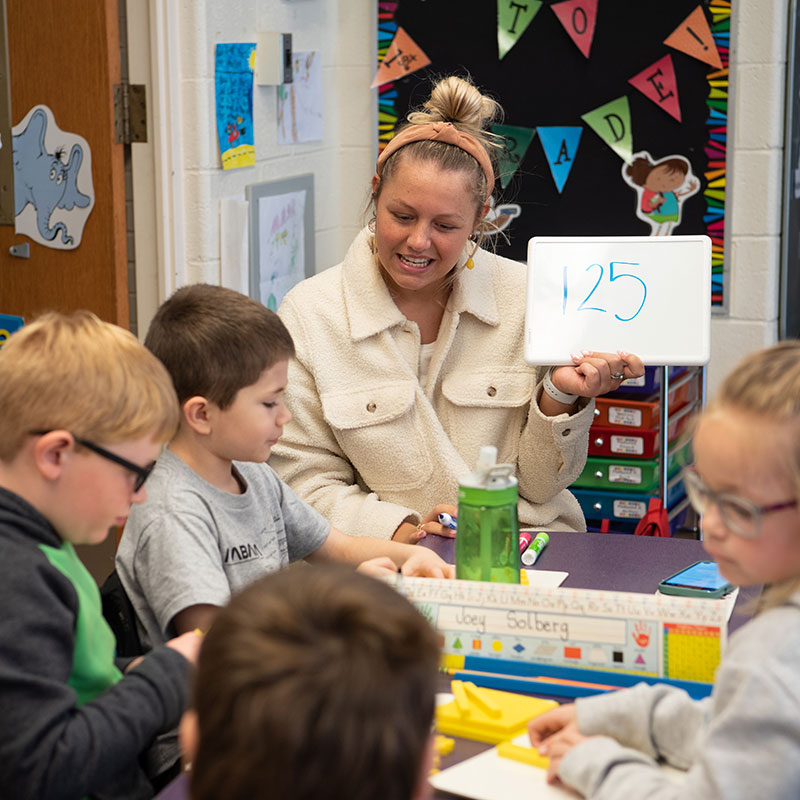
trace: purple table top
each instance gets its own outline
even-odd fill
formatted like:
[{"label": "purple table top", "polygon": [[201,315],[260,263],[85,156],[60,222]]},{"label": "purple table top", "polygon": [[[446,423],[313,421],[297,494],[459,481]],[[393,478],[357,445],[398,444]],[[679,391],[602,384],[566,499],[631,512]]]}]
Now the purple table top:
[{"label": "purple table top", "polygon": [[[615,534],[559,532],[550,532],[550,541],[539,557],[534,568],[568,572],[562,586],[568,588],[600,589],[647,593],[655,593],[660,580],[697,561],[708,558],[699,540]],[[455,563],[455,540],[431,535],[419,543],[437,552],[448,563]],[[741,590],[728,630],[733,630],[747,620],[739,611],[748,598],[755,596],[760,589]]]}]

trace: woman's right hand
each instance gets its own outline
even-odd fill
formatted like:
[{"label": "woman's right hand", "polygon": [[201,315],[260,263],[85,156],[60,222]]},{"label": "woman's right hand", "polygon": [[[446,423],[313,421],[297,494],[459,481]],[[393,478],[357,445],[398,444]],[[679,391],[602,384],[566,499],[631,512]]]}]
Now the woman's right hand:
[{"label": "woman's right hand", "polygon": [[416,526],[406,522],[402,523],[393,534],[392,539],[402,543],[415,544],[429,534],[452,538],[456,537],[456,531],[443,526],[438,520],[439,514],[446,513],[456,519],[457,513],[457,507],[447,504],[437,504],[427,516]]}]

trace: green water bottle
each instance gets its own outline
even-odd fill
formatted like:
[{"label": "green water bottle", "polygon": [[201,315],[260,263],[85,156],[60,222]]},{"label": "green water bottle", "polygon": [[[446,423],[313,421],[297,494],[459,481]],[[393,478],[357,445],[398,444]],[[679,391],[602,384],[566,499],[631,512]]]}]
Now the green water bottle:
[{"label": "green water bottle", "polygon": [[456,538],[456,577],[462,579],[514,583],[520,583],[519,550],[519,530],[517,509],[518,491],[516,478],[512,475],[514,468],[512,464],[496,464],[497,448],[485,445],[481,450],[475,471],[460,479],[458,495],[458,530]]}]

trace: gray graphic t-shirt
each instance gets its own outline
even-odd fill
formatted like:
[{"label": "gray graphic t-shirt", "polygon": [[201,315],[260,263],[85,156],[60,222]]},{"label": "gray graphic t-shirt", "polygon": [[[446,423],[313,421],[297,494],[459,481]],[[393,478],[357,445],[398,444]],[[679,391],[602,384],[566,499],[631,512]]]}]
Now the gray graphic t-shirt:
[{"label": "gray graphic t-shirt", "polygon": [[144,631],[144,643],[152,647],[175,635],[167,626],[177,613],[197,603],[223,606],[236,591],[258,578],[278,570],[315,552],[325,541],[330,525],[322,516],[302,500],[265,463],[233,462],[246,490],[238,495],[222,491],[203,480],[175,454],[165,449],[147,483],[147,501],[132,507],[116,557],[116,567]]}]

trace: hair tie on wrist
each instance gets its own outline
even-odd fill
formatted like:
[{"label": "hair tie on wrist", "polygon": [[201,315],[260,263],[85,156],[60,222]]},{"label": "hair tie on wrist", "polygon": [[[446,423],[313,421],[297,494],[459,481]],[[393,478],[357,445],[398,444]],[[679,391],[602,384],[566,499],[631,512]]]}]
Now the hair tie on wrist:
[{"label": "hair tie on wrist", "polygon": [[543,383],[543,390],[555,401],[565,405],[571,405],[575,403],[579,395],[568,394],[558,389],[553,383],[551,379],[551,374],[554,368],[552,366],[545,376]]}]

